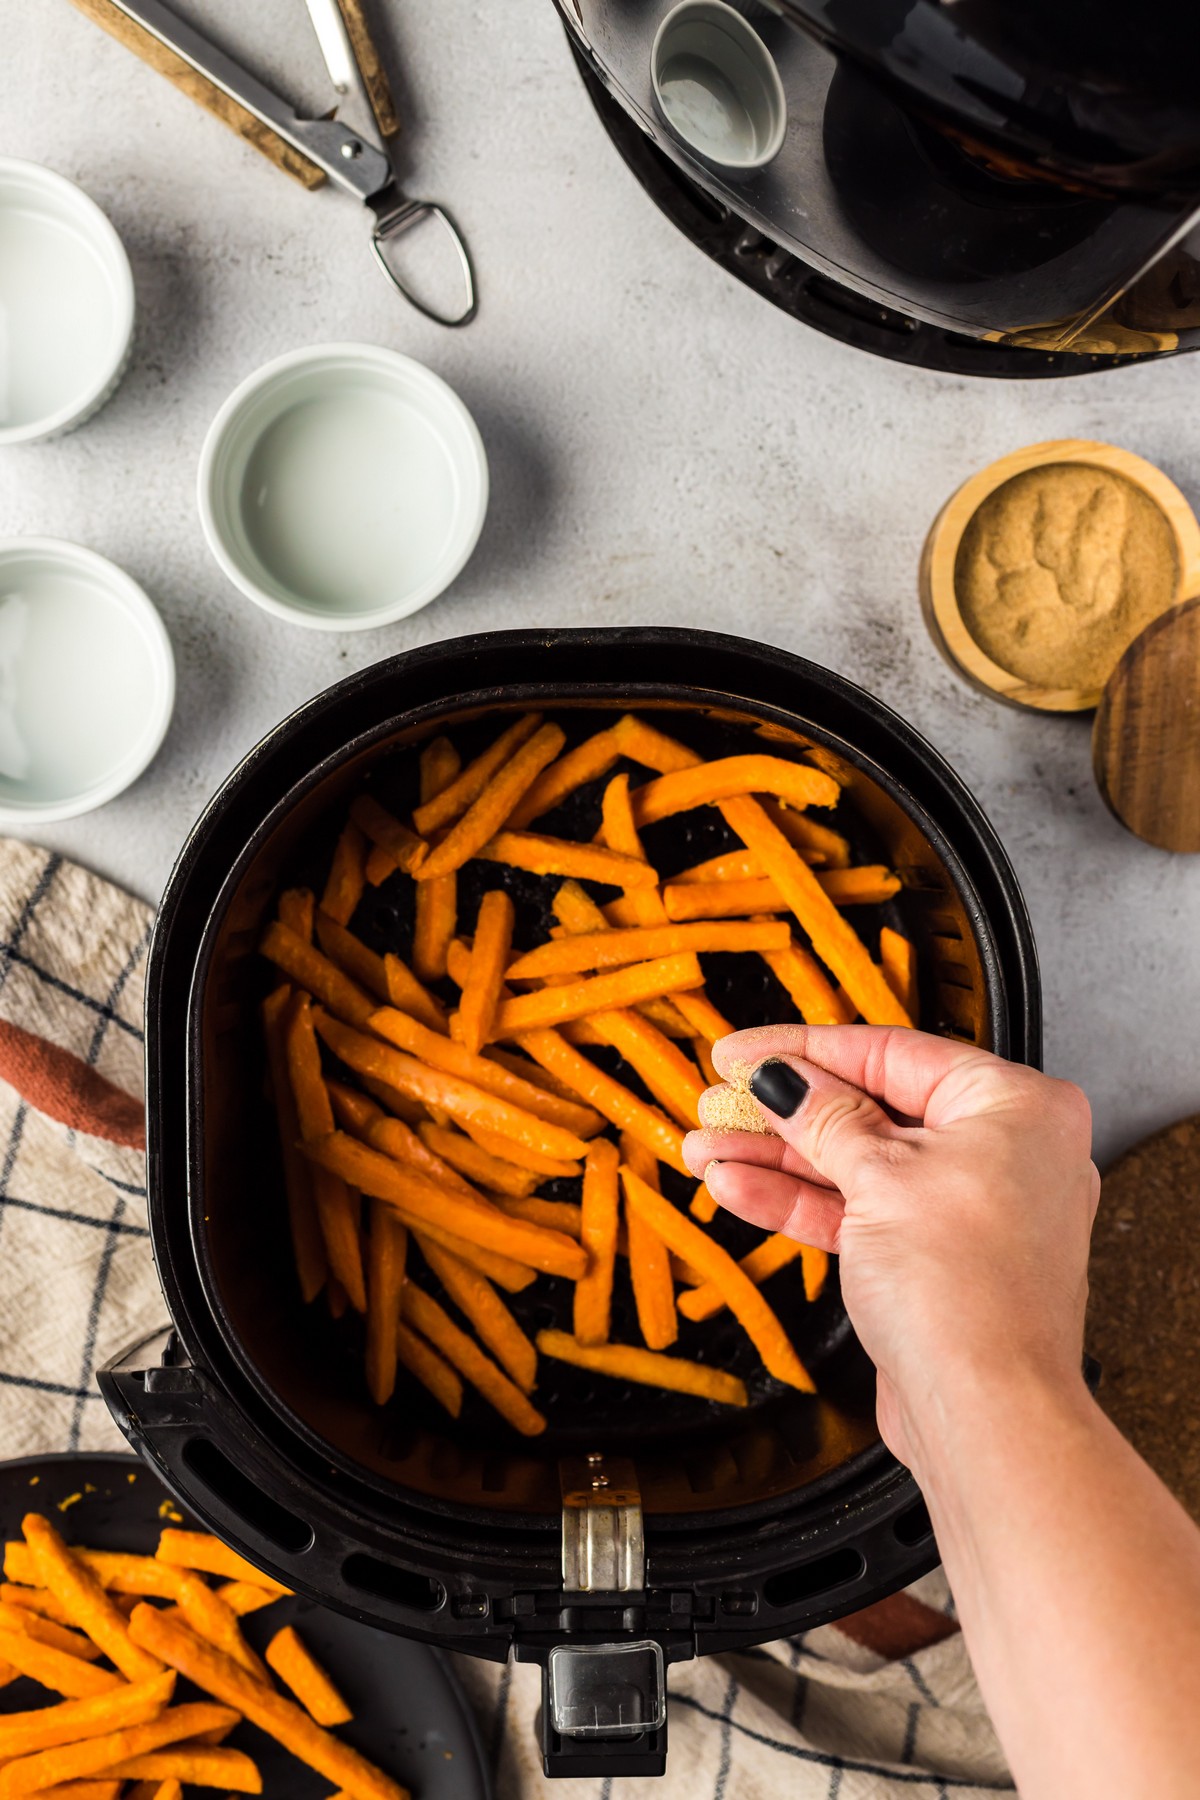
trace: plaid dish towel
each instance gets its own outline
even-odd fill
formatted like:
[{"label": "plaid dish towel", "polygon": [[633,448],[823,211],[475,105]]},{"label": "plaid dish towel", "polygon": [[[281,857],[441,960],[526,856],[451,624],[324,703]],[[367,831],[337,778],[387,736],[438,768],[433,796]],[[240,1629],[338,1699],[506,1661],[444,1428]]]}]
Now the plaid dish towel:
[{"label": "plaid dish towel", "polygon": [[[152,909],[76,865],[22,842],[0,839],[0,1459],[53,1451],[125,1447],[95,1387],[94,1368],[164,1323],[165,1309],[150,1255],[145,1216],[142,1003]],[[962,1800],[1014,1791],[965,1652],[941,1572],[849,1619],[736,1656],[707,1658],[672,1669],[669,1774],[620,1787],[656,1800],[839,1800]],[[530,1666],[498,1667],[456,1656],[456,1666],[477,1707],[495,1775],[497,1800],[612,1800],[612,1783],[592,1780],[544,1782],[534,1737],[540,1677]]]}]

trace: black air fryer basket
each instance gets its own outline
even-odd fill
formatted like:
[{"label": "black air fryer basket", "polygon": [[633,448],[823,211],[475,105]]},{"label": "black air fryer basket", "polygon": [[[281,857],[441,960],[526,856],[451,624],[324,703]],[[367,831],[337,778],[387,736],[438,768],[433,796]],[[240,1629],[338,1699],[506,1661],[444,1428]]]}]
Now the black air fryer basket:
[{"label": "black air fryer basket", "polygon": [[[573,741],[632,708],[708,755],[757,748],[816,758],[844,779],[860,856],[895,866],[905,886],[887,911],[918,947],[924,1024],[1032,1064],[1040,1054],[1040,1000],[1033,939],[1014,875],[985,818],[945,762],[887,708],[839,677],[788,654],[712,633],[629,629],[498,633],[435,645],[379,663],[316,698],[263,741],[224,785],[191,835],[166,890],[152,946],[147,991],[148,1208],[154,1251],[174,1329],[130,1352],[100,1377],[106,1400],[132,1443],[185,1504],[252,1560],[292,1587],[372,1624],[477,1655],[538,1660],[548,1671],[542,1740],[550,1774],[659,1774],[665,1760],[664,1663],[800,1632],[877,1600],[931,1568],[937,1553],[919,1491],[876,1434],[873,1373],[831,1288],[810,1308],[784,1272],[770,1291],[818,1381],[818,1398],[783,1390],[762,1375],[733,1322],[679,1345],[747,1375],[752,1403],[744,1411],[608,1381],[543,1361],[536,1398],[551,1427],[541,1439],[517,1440],[476,1400],[454,1422],[406,1385],[381,1413],[366,1397],[355,1325],[303,1307],[293,1278],[274,1119],[265,1096],[258,1009],[272,978],[255,947],[282,883],[319,877],[352,796],[365,785],[396,807],[412,806],[412,744],[447,729],[470,754],[515,710],[552,711]],[[780,1016],[781,991],[744,973],[752,958],[706,961],[714,1000],[741,1026]],[[648,853],[667,870],[712,853],[701,815],[647,838]],[[402,881],[366,896],[354,927],[382,948],[401,926]],[[594,788],[543,827],[579,832],[599,803]],[[460,884],[462,929],[499,869]],[[541,1282],[515,1303],[534,1326],[551,1321]],[[537,905],[534,885],[507,870],[519,910]],[[580,1522],[593,1551],[593,1576],[581,1573]],[[713,1226],[740,1253],[737,1221]],[[575,1735],[583,1713],[603,1735]]]}]

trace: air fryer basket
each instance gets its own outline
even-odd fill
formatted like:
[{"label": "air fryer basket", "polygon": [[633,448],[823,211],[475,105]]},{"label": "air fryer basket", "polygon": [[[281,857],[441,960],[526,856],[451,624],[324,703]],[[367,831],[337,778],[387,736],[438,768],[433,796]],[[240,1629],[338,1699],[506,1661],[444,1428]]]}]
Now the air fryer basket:
[{"label": "air fryer basket", "polygon": [[[888,710],[835,676],[779,652],[704,633],[633,631],[492,634],[409,653],[349,678],[280,726],[229,780],[193,833],[169,885],[153,946],[148,993],[149,1210],[155,1253],[177,1335],[161,1368],[139,1353],[104,1377],[106,1396],[135,1443],[191,1506],[286,1581],[372,1621],[490,1655],[537,1655],[565,1639],[652,1637],[670,1658],[786,1634],[867,1603],[917,1575],[937,1557],[916,1488],[877,1440],[871,1370],[844,1317],[835,1287],[806,1307],[795,1270],[771,1290],[819,1384],[816,1400],[767,1381],[734,1322],[686,1327],[679,1348],[746,1375],[752,1403],[741,1413],[543,1363],[536,1400],[551,1422],[543,1439],[517,1440],[476,1400],[456,1423],[406,1386],[381,1414],[364,1394],[356,1324],[301,1305],[292,1273],[273,1117],[264,1097],[258,1006],[272,979],[255,948],[281,883],[319,879],[350,799],[364,785],[401,811],[412,808],[413,744],[444,729],[470,754],[515,710],[552,710],[573,741],[632,707],[708,755],[760,748],[817,759],[844,780],[859,854],[894,865],[905,884],[887,912],[918,946],[923,1023],[1028,1062],[1039,1057],[1039,999],[1032,939],[1013,876],[982,815],[942,761]],[[645,1591],[622,1599],[564,1594],[560,1546],[564,1463],[591,1453],[633,1459],[645,1525]],[[739,1026],[794,1013],[757,958],[706,960],[712,997]],[[693,815],[651,829],[647,852],[667,872],[718,850],[722,826]],[[503,878],[529,924],[542,903],[534,879],[476,864],[460,883],[460,926],[469,931],[481,891]],[[381,949],[405,923],[406,883],[396,881],[365,896],[355,926]],[[544,828],[592,833],[599,789],[583,790]],[[514,1303],[535,1324],[564,1321],[542,1282]],[[738,1254],[755,1238],[734,1220],[713,1227]],[[618,1296],[617,1335],[632,1327],[626,1293]],[[626,1773],[652,1772],[653,1758],[623,1763]]]}]

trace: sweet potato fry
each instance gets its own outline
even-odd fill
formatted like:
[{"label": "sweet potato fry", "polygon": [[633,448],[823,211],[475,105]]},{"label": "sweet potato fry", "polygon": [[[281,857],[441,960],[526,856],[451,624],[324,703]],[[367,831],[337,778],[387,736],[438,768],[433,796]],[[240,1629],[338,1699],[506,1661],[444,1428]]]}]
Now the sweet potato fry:
[{"label": "sweet potato fry", "polygon": [[725,881],[741,881],[762,878],[762,869],[750,851],[744,850],[737,852],[727,852],[689,867],[664,879],[664,884],[673,886],[715,883]]},{"label": "sweet potato fry", "polygon": [[357,1800],[410,1800],[406,1790],[352,1749],[316,1724],[301,1708],[254,1681],[237,1663],[201,1640],[182,1625],[145,1605],[137,1607],[129,1627],[137,1641],[216,1699],[237,1709],[252,1723],[269,1733],[331,1782],[346,1789]]},{"label": "sweet potato fry", "polygon": [[238,1617],[255,1612],[275,1603],[281,1596],[245,1581],[228,1581],[215,1590]]},{"label": "sweet potato fry", "polygon": [[[396,1339],[405,1274],[407,1231],[387,1202],[374,1198],[370,1204],[366,1272],[367,1294],[366,1333],[366,1373],[368,1389],[377,1405],[384,1405],[394,1391],[397,1362]],[[342,1721],[319,1718],[320,1723],[332,1724]]]},{"label": "sweet potato fry", "polygon": [[828,869],[849,867],[852,859],[850,842],[842,833],[818,820],[811,814],[793,809],[772,798],[764,796],[758,801],[761,808],[798,852],[807,860],[819,860],[819,866]]},{"label": "sweet potato fry", "polygon": [[753,799],[741,797],[722,802],[723,817],[765,868],[811,940],[813,950],[844,985],[860,1013],[869,1023],[907,1025],[912,1023],[851,926],[824,891],[815,875]]},{"label": "sweet potato fry", "polygon": [[320,951],[353,982],[382,1003],[387,1003],[389,998],[385,959],[369,949],[358,937],[320,909],[314,922]]},{"label": "sweet potato fry", "polygon": [[[148,1722],[127,1726],[75,1742],[57,1745],[8,1762],[0,1772],[0,1800],[16,1800],[19,1796],[34,1794],[68,1781],[107,1773],[128,1760],[192,1736],[193,1732],[225,1721],[228,1715],[226,1706],[195,1703],[166,1709]],[[145,1646],[135,1644],[147,1663],[161,1669],[164,1661]],[[148,1613],[157,1619],[163,1616],[143,1602],[133,1616]],[[239,1668],[242,1678],[256,1690],[261,1685]],[[217,1656],[223,1654],[215,1650],[208,1653]]]},{"label": "sweet potato fry", "polygon": [[347,976],[326,956],[275,920],[268,926],[259,948],[296,985],[311,994],[338,1016],[352,1024],[365,1025],[376,1008],[377,1001]]},{"label": "sweet potato fry", "polygon": [[577,1341],[594,1346],[606,1342],[610,1334],[611,1300],[619,1217],[618,1151],[609,1139],[599,1139],[589,1147],[583,1177],[580,1237],[588,1256],[587,1271],[575,1286],[573,1324]]},{"label": "sweet potato fry", "polygon": [[[697,1187],[689,1204],[689,1213],[701,1223],[709,1223],[716,1215],[718,1207],[703,1181]],[[719,1074],[713,1086],[720,1082]]]},{"label": "sweet potato fry", "polygon": [[[313,1198],[329,1270],[336,1277],[356,1311],[366,1312],[366,1296],[358,1215],[360,1210],[346,1183],[325,1168],[311,1165]],[[286,1029],[286,1055],[301,1142],[313,1142],[327,1137],[334,1129],[333,1107],[323,1078],[310,1001],[304,994],[289,1011]]]},{"label": "sweet potato fry", "polygon": [[706,1036],[697,1036],[692,1039],[692,1048],[703,1077],[708,1085],[718,1085],[721,1079],[720,1075],[713,1062],[711,1054],[711,1040]]},{"label": "sweet potato fry", "polygon": [[348,925],[364,890],[367,850],[367,840],[359,826],[350,819],[343,829],[336,844],[321,901],[321,910],[342,926]]},{"label": "sweet potato fry", "polygon": [[145,1682],[129,1685],[117,1684],[100,1694],[34,1710],[0,1715],[0,1763],[50,1748],[108,1734],[122,1728],[149,1722],[158,1717],[171,1700],[176,1680],[174,1671],[166,1670]]},{"label": "sweet potato fry", "polygon": [[464,768],[458,776],[432,800],[419,806],[414,815],[414,824],[423,837],[450,825],[466,812],[497,773],[538,730],[542,722],[541,713],[528,713],[515,721],[480,755]]},{"label": "sweet potato fry", "polygon": [[559,875],[593,881],[621,888],[657,886],[657,876],[652,866],[597,846],[533,834],[508,830],[498,833],[476,853],[480,859],[494,861],[542,875]]},{"label": "sweet potato fry", "polygon": [[696,753],[635,715],[627,714],[618,722],[616,729],[620,737],[622,753],[634,761],[660,774],[696,767],[704,760]]},{"label": "sweet potato fry", "polygon": [[706,1085],[695,1067],[677,1046],[634,1009],[596,1013],[591,1020],[602,1040],[613,1046],[637,1073],[661,1105],[688,1130],[698,1125],[698,1101]]},{"label": "sweet potato fry", "polygon": [[539,1269],[576,1279],[586,1268],[586,1258],[577,1243],[509,1218],[489,1204],[438,1189],[413,1170],[407,1169],[341,1133],[336,1134],[310,1147],[310,1153],[370,1195],[393,1202],[420,1228],[425,1220]]},{"label": "sweet potato fry", "polygon": [[244,1640],[236,1614],[199,1575],[191,1571],[180,1571],[177,1604],[186,1623],[198,1634],[232,1657],[258,1679],[269,1683],[269,1676],[262,1661]]},{"label": "sweet potato fry", "polygon": [[[774,880],[763,877],[738,880],[723,880],[666,885],[663,890],[663,902],[669,918],[674,921],[724,920],[783,910],[788,904]],[[896,875],[882,866],[865,866],[843,870],[817,871],[815,879],[826,895],[839,906],[881,904],[898,892],[902,883]]]},{"label": "sweet potato fry", "polygon": [[480,1339],[519,1388],[526,1394],[532,1391],[536,1378],[536,1353],[533,1344],[486,1278],[427,1238],[419,1240],[421,1252],[449,1298],[474,1328]]},{"label": "sweet potato fry", "polygon": [[610,1344],[594,1347],[582,1346],[569,1334],[556,1330],[543,1330],[538,1332],[537,1347],[543,1355],[598,1373],[644,1385],[685,1393],[724,1404],[743,1407],[749,1403],[745,1384],[736,1377],[698,1363],[636,1347]]},{"label": "sweet potato fry", "polygon": [[[90,1780],[70,1781],[37,1791],[36,1800],[119,1800],[125,1785],[123,1781],[117,1778],[104,1777]],[[158,1800],[159,1791],[156,1786],[152,1800]],[[135,1790],[129,1800],[139,1800]]]},{"label": "sweet potato fry", "polygon": [[682,953],[634,963],[588,979],[548,987],[504,1001],[497,1010],[492,1029],[494,1037],[516,1037],[520,1033],[566,1022],[591,1014],[632,1006],[655,997],[701,986],[704,980],[694,954]]},{"label": "sweet potato fry", "polygon": [[446,835],[413,872],[418,882],[431,880],[456,870],[479,854],[483,848],[504,827],[513,809],[540,772],[557,756],[566,738],[558,725],[544,724],[502,765]]},{"label": "sweet potato fry", "polygon": [[495,1195],[497,1206],[508,1215],[578,1239],[582,1236],[582,1206],[573,1203],[547,1200],[534,1195],[527,1198],[515,1198],[503,1195]]},{"label": "sweet potato fry", "polygon": [[337,1124],[398,1161],[410,1163],[432,1181],[469,1194],[475,1191],[451,1166],[427,1148],[419,1134],[420,1125],[430,1123],[422,1117],[416,1132],[399,1118],[391,1116],[365,1095],[339,1082],[329,1081],[327,1086]]},{"label": "sweet potato fry", "polygon": [[433,1396],[453,1418],[457,1418],[461,1411],[463,1388],[461,1378],[445,1359],[422,1338],[401,1321],[397,1334],[397,1346],[399,1361]]},{"label": "sweet potato fry", "polygon": [[520,1293],[535,1280],[537,1272],[527,1264],[493,1251],[457,1235],[442,1223],[414,1216],[396,1205],[396,1216],[411,1234],[419,1233],[439,1244],[507,1292]]},{"label": "sweet potato fry", "polygon": [[384,957],[387,1004],[404,1012],[432,1031],[444,1034],[447,1030],[446,1010],[441,1001],[426,989],[399,955],[389,951]]},{"label": "sweet potato fry", "polygon": [[351,806],[351,819],[377,847],[390,857],[395,867],[412,876],[428,856],[428,845],[423,837],[413,833],[370,795],[359,795]]},{"label": "sweet potato fry", "polygon": [[174,1568],[183,1568],[211,1574],[261,1587],[278,1597],[290,1595],[291,1590],[264,1571],[259,1569],[212,1534],[168,1527],[162,1531],[154,1558]]},{"label": "sweet potato fry", "polygon": [[508,963],[515,915],[511,898],[501,888],[485,893],[480,905],[469,967],[461,998],[458,1016],[464,1047],[477,1055],[488,1039]]},{"label": "sweet potato fry", "polygon": [[853,1015],[852,1007],[838,994],[811,953],[793,941],[784,950],[764,953],[763,959],[789,995],[805,1023],[814,1025],[848,1023]]},{"label": "sweet potato fry", "polygon": [[517,1142],[569,1160],[583,1156],[587,1148],[583,1139],[447,1071],[434,1068],[374,1038],[368,1038],[322,1012],[315,1021],[319,1033],[347,1066],[383,1080],[409,1097],[438,1108],[463,1123],[473,1122]]},{"label": "sweet potato fry", "polygon": [[619,736],[614,728],[607,728],[596,733],[559,758],[542,772],[528,790],[510,816],[510,827],[520,830],[554,808],[580,787],[606,773],[621,753]]},{"label": "sweet potato fry", "polygon": [[[486,1060],[493,1061],[513,1074],[558,1098],[578,1104],[576,1097],[567,1084],[523,1055],[513,1053],[493,1045],[483,1052]],[[577,1127],[580,1137],[594,1136],[604,1129],[605,1122],[601,1115],[592,1108],[583,1108],[584,1112],[590,1116],[587,1130]]]},{"label": "sweet potato fry", "polygon": [[[806,1297],[811,1300],[821,1291],[828,1265],[828,1256],[822,1251],[816,1251],[779,1232],[766,1238],[741,1260],[739,1266],[749,1279],[759,1286],[772,1274],[798,1259],[802,1260]],[[704,1283],[679,1296],[678,1307],[681,1314],[692,1321],[702,1321],[713,1317],[726,1308],[727,1303],[721,1291],[712,1283]]]},{"label": "sweet potato fry", "polygon": [[481,1351],[476,1343],[453,1322],[439,1303],[410,1282],[406,1288],[404,1306],[406,1318],[522,1436],[539,1435],[545,1428],[546,1420],[532,1405],[525,1394]]},{"label": "sweet potato fry", "polygon": [[549,1179],[569,1179],[582,1174],[582,1163],[578,1160],[551,1157],[524,1144],[505,1139],[468,1120],[464,1127],[478,1147],[494,1157],[509,1158],[514,1165]]},{"label": "sweet potato fry", "polygon": [[518,1197],[530,1195],[540,1182],[537,1174],[518,1165],[505,1156],[494,1155],[483,1149],[471,1138],[462,1133],[430,1123],[417,1128],[421,1139],[434,1156],[486,1189]]},{"label": "sweet potato fry", "polygon": [[909,940],[890,927],[884,926],[880,933],[880,960],[884,976],[896,997],[916,1025],[918,1021],[917,960],[914,946]]},{"label": "sweet potato fry", "polygon": [[726,924],[708,923],[693,924],[669,924],[624,930],[606,930],[552,940],[518,957],[508,968],[508,980],[531,980],[592,970],[603,970],[686,953],[750,952],[784,948],[791,937],[787,925],[764,922]]},{"label": "sweet potato fry", "polygon": [[294,1263],[303,1300],[309,1304],[323,1288],[329,1270],[315,1201],[311,1169],[298,1149],[300,1130],[288,1068],[287,1039],[291,1016],[298,1002],[287,987],[278,989],[263,1002],[263,1024],[276,1114]]},{"label": "sweet potato fry", "polygon": [[13,1633],[90,1662],[96,1661],[102,1654],[98,1646],[80,1632],[47,1619],[32,1611],[0,1602],[0,1655],[3,1655],[3,1635]]},{"label": "sweet potato fry", "polygon": [[593,1111],[577,1103],[565,1101],[519,1078],[489,1058],[472,1053],[465,1044],[429,1031],[425,1026],[397,1009],[384,1008],[372,1016],[371,1028],[377,1036],[435,1070],[442,1070],[546,1123],[573,1134],[578,1142],[584,1131],[594,1131],[600,1123]]},{"label": "sweet potato fry", "polygon": [[267,1645],[266,1661],[319,1725],[330,1727],[349,1722],[354,1715],[333,1682],[293,1627],[289,1626],[278,1631]]},{"label": "sweet potato fry", "polygon": [[[76,1625],[96,1643],[130,1682],[144,1681],[161,1671],[161,1665],[132,1640],[125,1620],[86,1563],[74,1557],[63,1539],[47,1519],[31,1512],[22,1521],[23,1536],[33,1553],[40,1582],[58,1597]],[[64,1688],[59,1681],[53,1683],[61,1692],[83,1695],[100,1691],[102,1676],[106,1685],[111,1677],[74,1657],[65,1659],[90,1678],[87,1686]],[[5,1657],[17,1667],[23,1667],[13,1648],[19,1639],[5,1638]]]},{"label": "sweet potato fry", "polygon": [[648,1105],[582,1055],[557,1032],[548,1029],[522,1034],[518,1044],[525,1052],[571,1085],[579,1095],[621,1129],[628,1131],[651,1149],[657,1157],[682,1173],[688,1173],[682,1154],[683,1132],[655,1108]]},{"label": "sweet potato fry", "polygon": [[164,1784],[171,1780],[209,1788],[219,1787],[233,1793],[261,1794],[262,1780],[256,1764],[244,1753],[228,1746],[216,1747],[188,1744],[172,1749],[141,1754],[124,1760],[113,1767],[113,1774],[122,1779],[152,1779]]},{"label": "sweet potato fry", "polygon": [[[68,1615],[56,1597],[47,1590],[34,1585],[25,1586],[5,1581],[0,1586],[0,1603],[31,1611],[37,1615],[61,1625],[68,1625]],[[21,1543],[6,1545],[6,1562],[15,1550],[26,1558],[31,1577],[33,1574],[33,1559],[25,1545]]]},{"label": "sweet potato fry", "polygon": [[[678,1330],[673,1282],[667,1246],[645,1217],[627,1204],[625,1214],[630,1271],[640,1329],[647,1348],[662,1352],[677,1340]],[[620,1159],[654,1191],[659,1192],[658,1166],[651,1153],[627,1134],[621,1134]]]},{"label": "sweet potato fry", "polygon": [[[457,930],[457,875],[453,871],[435,880],[416,884],[412,951],[415,973],[424,981],[440,980],[446,975],[446,951]],[[461,761],[457,751],[446,737],[437,737],[423,749],[420,759],[420,799],[423,804],[437,797],[461,771]]]},{"label": "sweet potato fry", "polygon": [[754,1284],[724,1250],[685,1215],[624,1165],[620,1174],[627,1207],[646,1219],[674,1252],[682,1256],[723,1292],[731,1311],[753,1341],[768,1371],[777,1379],[808,1393],[815,1391],[810,1377],[801,1363],[776,1316]]},{"label": "sweet potato fry", "polygon": [[770,794],[797,808],[836,805],[841,791],[831,776],[808,765],[762,754],[733,756],[704,763],[695,768],[667,774],[636,789],[632,796],[634,822],[639,829],[678,813],[735,796]]},{"label": "sweet potato fry", "polygon": [[[178,1580],[175,1572],[162,1566],[155,1558],[116,1552],[105,1552],[82,1547],[72,1547],[71,1554],[91,1571],[103,1588],[120,1593],[154,1596],[174,1600],[177,1594]],[[9,1542],[5,1547],[5,1572],[17,1580],[37,1582],[37,1562],[29,1545],[21,1542]],[[53,1615],[56,1619],[68,1617],[67,1609],[59,1602],[60,1611]]]},{"label": "sweet potato fry", "polygon": [[289,889],[280,894],[276,913],[282,924],[300,938],[311,943],[315,916],[315,897],[309,889]]}]

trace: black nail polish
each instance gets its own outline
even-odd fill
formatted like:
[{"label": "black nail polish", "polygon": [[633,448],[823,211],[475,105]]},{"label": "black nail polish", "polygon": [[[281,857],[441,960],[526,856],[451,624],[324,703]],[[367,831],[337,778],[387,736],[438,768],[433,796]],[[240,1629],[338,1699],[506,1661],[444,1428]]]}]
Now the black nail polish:
[{"label": "black nail polish", "polygon": [[765,1062],[755,1069],[749,1079],[749,1088],[755,1099],[777,1116],[784,1119],[791,1118],[802,1104],[809,1090],[809,1083],[787,1063],[780,1059],[772,1059]]}]

